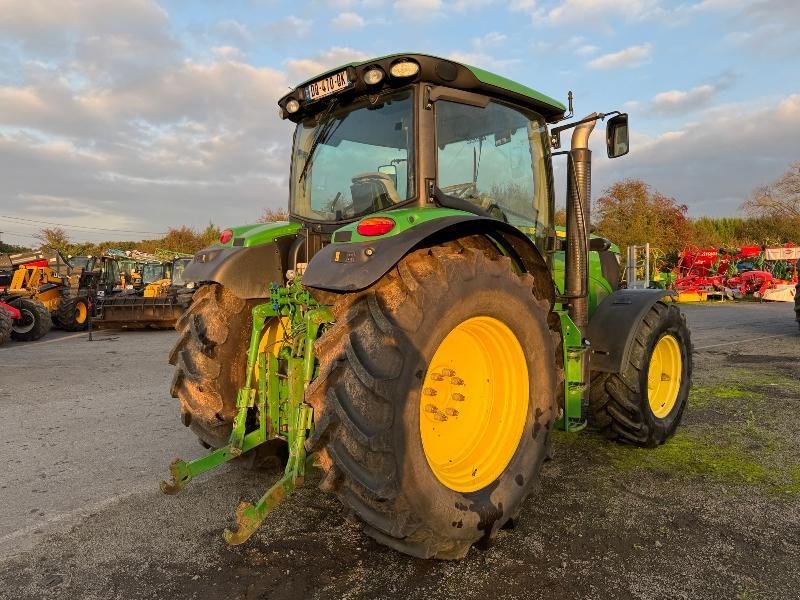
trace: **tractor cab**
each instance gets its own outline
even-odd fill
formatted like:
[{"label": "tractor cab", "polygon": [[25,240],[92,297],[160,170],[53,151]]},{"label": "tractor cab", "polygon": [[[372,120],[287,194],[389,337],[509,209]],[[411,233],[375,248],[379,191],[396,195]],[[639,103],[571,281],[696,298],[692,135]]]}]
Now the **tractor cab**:
[{"label": "tractor cab", "polygon": [[290,216],[315,231],[330,232],[359,218],[397,208],[447,206],[504,221],[542,240],[555,236],[552,226],[554,208],[547,123],[562,119],[566,108],[554,99],[483,70],[424,55],[395,55],[371,61],[347,65],[301,85],[279,101],[283,117],[296,123],[291,167]]},{"label": "tractor cab", "polygon": [[146,287],[148,285],[165,278],[166,264],[159,262],[149,262],[141,264],[141,279],[142,285]]}]

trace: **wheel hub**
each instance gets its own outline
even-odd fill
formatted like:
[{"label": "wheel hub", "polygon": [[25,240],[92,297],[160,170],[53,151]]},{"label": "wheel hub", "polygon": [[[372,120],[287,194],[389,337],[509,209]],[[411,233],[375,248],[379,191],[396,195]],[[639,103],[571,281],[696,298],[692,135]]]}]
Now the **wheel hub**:
[{"label": "wheel hub", "polygon": [[494,318],[482,316],[465,320],[449,332],[439,345],[427,369],[420,396],[420,431],[426,459],[437,479],[449,488],[461,492],[475,491],[488,485],[504,471],[518,447],[527,415],[529,392],[528,370],[524,352],[514,333],[502,322]]},{"label": "wheel hub", "polygon": [[677,400],[681,382],[682,370],[682,361],[679,343],[675,337],[669,334],[664,334],[653,348],[648,368],[648,397],[650,408],[655,417],[664,418],[671,412],[675,405]]},{"label": "wheel hub", "polygon": [[87,318],[88,312],[86,304],[80,302],[76,304],[75,322],[78,324],[84,324]]},{"label": "wheel hub", "polygon": [[29,332],[34,328],[35,322],[35,316],[31,311],[25,308],[20,308],[21,318],[18,320],[13,322],[12,329],[16,334],[24,334]]}]

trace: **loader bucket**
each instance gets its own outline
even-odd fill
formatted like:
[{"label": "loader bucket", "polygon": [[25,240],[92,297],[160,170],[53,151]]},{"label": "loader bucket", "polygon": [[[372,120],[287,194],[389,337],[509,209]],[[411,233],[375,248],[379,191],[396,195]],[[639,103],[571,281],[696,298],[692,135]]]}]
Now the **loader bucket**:
[{"label": "loader bucket", "polygon": [[106,299],[100,308],[100,315],[94,319],[94,324],[98,329],[113,328],[147,328],[164,329],[173,328],[177,320],[188,306],[191,297],[187,295],[178,297],[174,296],[158,297],[126,296],[119,296]]}]

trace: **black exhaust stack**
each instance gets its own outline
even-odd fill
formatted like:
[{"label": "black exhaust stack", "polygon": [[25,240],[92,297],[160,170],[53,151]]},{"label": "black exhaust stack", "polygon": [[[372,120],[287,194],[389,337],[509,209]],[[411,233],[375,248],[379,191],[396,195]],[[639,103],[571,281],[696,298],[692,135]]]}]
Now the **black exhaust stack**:
[{"label": "black exhaust stack", "polygon": [[590,207],[591,193],[591,152],[588,148],[589,137],[595,125],[597,114],[587,116],[588,121],[577,126],[573,132],[567,167],[566,232],[565,271],[565,285],[564,296],[569,299],[568,310],[570,317],[584,336],[588,325],[588,261],[589,231],[591,219]]}]

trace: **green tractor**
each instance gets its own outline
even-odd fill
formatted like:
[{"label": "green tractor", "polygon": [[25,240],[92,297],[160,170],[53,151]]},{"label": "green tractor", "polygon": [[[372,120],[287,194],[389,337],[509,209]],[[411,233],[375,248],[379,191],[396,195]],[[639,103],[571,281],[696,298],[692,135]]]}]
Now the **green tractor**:
[{"label": "green tractor", "polygon": [[[196,476],[231,459],[253,464],[278,456],[285,460],[285,473],[255,504],[243,503],[236,510],[236,528],[223,534],[230,544],[245,542],[275,505],[302,483],[312,464],[321,470],[321,488],[334,494],[377,541],[416,557],[459,558],[517,518],[525,499],[537,489],[543,462],[550,457],[553,428],[576,432],[591,423],[610,438],[651,449],[674,434],[685,408],[691,381],[691,341],[685,319],[663,290],[619,290],[619,250],[609,241],[590,234],[591,133],[597,121],[605,118],[608,155],[613,158],[628,152],[627,114],[599,114],[548,129],[573,114],[564,105],[528,87],[477,68],[422,54],[399,54],[343,66],[300,85],[278,102],[282,117],[295,123],[289,204],[290,221],[234,227],[223,232],[218,243],[197,253],[183,275],[199,287],[176,327],[180,334],[169,360],[176,367],[170,393],[180,401],[182,420],[212,452],[191,462],[175,459],[161,490],[174,494]],[[558,155],[567,160],[566,231],[555,228],[552,160]],[[561,132],[573,129],[571,150],[559,152]]]}]

